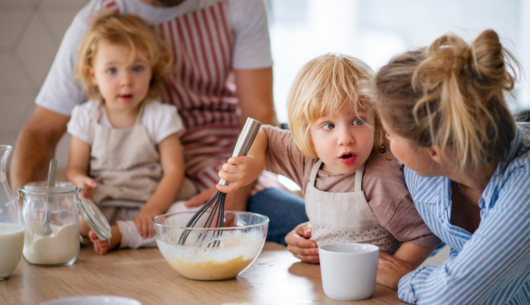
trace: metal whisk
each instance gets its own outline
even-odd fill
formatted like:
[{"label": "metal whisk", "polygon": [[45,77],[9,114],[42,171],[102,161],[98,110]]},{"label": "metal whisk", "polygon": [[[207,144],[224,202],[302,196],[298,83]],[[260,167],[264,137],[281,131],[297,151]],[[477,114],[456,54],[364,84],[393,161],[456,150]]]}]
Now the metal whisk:
[{"label": "metal whisk", "polygon": [[[200,209],[193,216],[185,226],[190,228],[194,227],[204,215],[208,209],[212,208],[204,225],[204,228],[211,228],[209,227],[222,228],[224,225],[224,206],[226,194],[218,190],[213,197]],[[251,118],[248,118],[240,134],[233,153],[232,157],[245,156],[248,152],[253,143],[261,125],[260,122]],[[183,246],[192,230],[185,230],[180,237],[178,244]],[[219,246],[220,241],[216,239],[213,243],[209,243],[208,247],[212,246],[215,247]],[[222,234],[222,230],[216,230],[213,234],[214,239]],[[221,179],[219,184],[228,185],[230,182]],[[201,233],[198,238],[198,241],[202,236],[203,240],[206,236]]]}]

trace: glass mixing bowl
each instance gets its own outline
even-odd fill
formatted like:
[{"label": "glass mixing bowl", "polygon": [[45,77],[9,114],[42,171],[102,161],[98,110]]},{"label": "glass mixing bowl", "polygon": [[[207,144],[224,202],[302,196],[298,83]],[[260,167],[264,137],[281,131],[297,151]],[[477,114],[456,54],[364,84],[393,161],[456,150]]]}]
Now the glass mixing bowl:
[{"label": "glass mixing bowl", "polygon": [[196,212],[183,212],[156,216],[152,221],[154,228],[157,245],[163,256],[174,269],[186,278],[197,280],[222,280],[234,278],[245,271],[254,261],[262,250],[268,230],[269,218],[263,215],[247,212],[224,211],[224,228],[204,228],[204,224],[209,215],[207,211],[201,218],[194,228],[188,228],[184,227]]}]

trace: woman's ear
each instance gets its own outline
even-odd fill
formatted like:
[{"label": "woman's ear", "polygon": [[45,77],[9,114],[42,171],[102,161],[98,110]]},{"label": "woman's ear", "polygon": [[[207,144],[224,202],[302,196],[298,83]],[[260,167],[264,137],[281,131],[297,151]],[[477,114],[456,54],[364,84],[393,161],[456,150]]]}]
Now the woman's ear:
[{"label": "woman's ear", "polygon": [[436,163],[441,164],[443,161],[445,156],[444,155],[443,151],[440,147],[436,146],[432,146],[428,148],[429,157],[430,156]]}]

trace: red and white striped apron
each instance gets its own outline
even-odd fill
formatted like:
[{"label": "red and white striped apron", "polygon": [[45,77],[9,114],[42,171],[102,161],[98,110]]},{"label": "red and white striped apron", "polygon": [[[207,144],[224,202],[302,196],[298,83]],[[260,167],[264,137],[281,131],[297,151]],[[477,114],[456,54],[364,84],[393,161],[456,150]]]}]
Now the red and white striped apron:
[{"label": "red and white striped apron", "polygon": [[[174,19],[157,25],[153,25],[153,29],[169,44],[175,59],[176,72],[166,78],[162,98],[163,102],[176,105],[187,129],[180,139],[183,144],[187,176],[195,183],[200,192],[218,183],[218,172],[227,159],[231,157],[241,126],[240,111],[235,91],[231,66],[233,31],[229,21],[226,1],[221,1],[201,9],[178,16]],[[252,194],[270,187],[281,187],[275,175],[264,171],[260,177]],[[114,0],[103,0],[104,7],[119,14],[119,10]]]}]

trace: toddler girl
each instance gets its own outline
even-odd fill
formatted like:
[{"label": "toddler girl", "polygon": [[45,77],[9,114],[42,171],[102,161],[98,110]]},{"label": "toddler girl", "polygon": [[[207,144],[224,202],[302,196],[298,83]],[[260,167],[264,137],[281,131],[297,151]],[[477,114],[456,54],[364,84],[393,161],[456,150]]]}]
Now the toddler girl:
[{"label": "toddler girl", "polygon": [[248,155],[229,159],[219,173],[220,177],[231,182],[228,186],[217,185],[218,189],[224,192],[230,192],[253,181],[263,169],[288,177],[301,186],[305,197],[306,209],[312,230],[312,239],[320,246],[332,243],[355,242],[378,245],[382,252],[393,254],[415,267],[422,263],[440,243],[425,224],[416,210],[404,182],[402,170],[388,149],[383,146],[384,133],[363,86],[373,77],[373,71],[362,61],[346,55],[325,54],[309,62],[298,75],[291,89],[288,102],[290,132],[269,126],[262,127]]},{"label": "toddler girl", "polygon": [[80,234],[93,240],[95,251],[102,254],[117,246],[134,248],[154,245],[152,218],[165,212],[176,199],[188,199],[196,193],[195,188],[191,182],[185,179],[183,155],[179,135],[184,129],[176,107],[156,102],[164,75],[170,72],[172,61],[166,46],[142,20],[135,16],[106,14],[96,18],[82,40],[75,69],[89,101],[74,108],[67,130],[72,136],[66,178],[85,191],[80,195],[91,199],[99,206],[111,225],[112,233],[110,244],[97,238],[82,218],[80,218]]}]

